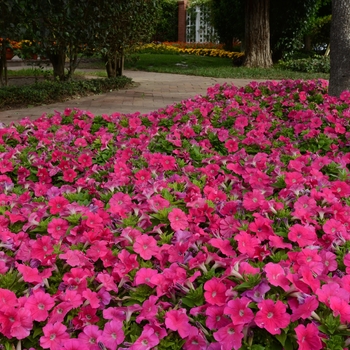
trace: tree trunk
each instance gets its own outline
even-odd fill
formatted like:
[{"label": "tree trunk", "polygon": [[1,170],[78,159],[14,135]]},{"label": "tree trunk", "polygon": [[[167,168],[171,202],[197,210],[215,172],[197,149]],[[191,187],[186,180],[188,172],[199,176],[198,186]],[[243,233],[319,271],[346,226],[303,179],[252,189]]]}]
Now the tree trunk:
[{"label": "tree trunk", "polygon": [[312,50],[312,39],[310,35],[305,35],[304,40],[304,51],[307,52],[311,52]]},{"label": "tree trunk", "polygon": [[124,55],[120,56],[116,53],[112,58],[108,56],[105,56],[106,71],[107,73],[108,78],[117,77],[117,76],[121,76],[123,75],[124,65]]},{"label": "tree trunk", "polygon": [[65,81],[65,61],[66,57],[65,50],[61,49],[58,53],[50,53],[49,52],[48,57],[53,67],[53,71],[54,77],[55,78],[61,81]]},{"label": "tree trunk", "polygon": [[272,66],[272,57],[270,47],[270,27],[269,18],[270,0],[245,0],[245,61],[244,65],[248,67],[254,67],[267,68]]},{"label": "tree trunk", "polygon": [[108,78],[116,77],[117,58],[116,55],[113,57],[107,56],[106,54],[105,59],[106,70]]},{"label": "tree trunk", "polygon": [[8,84],[7,68],[6,51],[6,45],[4,40],[3,43],[1,47],[0,58],[0,86],[7,86]]},{"label": "tree trunk", "polygon": [[330,42],[331,48],[330,53],[331,63],[329,87],[329,95],[339,97],[342,92],[346,90],[350,90],[350,4],[349,0],[332,0],[332,12],[331,31]]}]

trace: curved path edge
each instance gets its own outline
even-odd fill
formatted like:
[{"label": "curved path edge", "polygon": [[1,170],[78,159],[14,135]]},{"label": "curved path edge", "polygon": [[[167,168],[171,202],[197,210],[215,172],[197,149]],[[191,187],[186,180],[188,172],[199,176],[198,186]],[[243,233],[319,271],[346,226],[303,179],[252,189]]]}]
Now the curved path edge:
[{"label": "curved path edge", "polygon": [[137,84],[133,87],[104,94],[72,99],[68,101],[46,105],[24,108],[0,111],[0,122],[7,124],[18,121],[26,117],[33,119],[39,118],[45,113],[50,114],[56,111],[62,112],[67,108],[89,111],[95,115],[110,114],[117,112],[124,114],[139,112],[142,114],[158,110],[174,103],[195,97],[197,95],[205,95],[208,87],[223,83],[233,84],[238,87],[242,87],[254,80],[252,79],[233,79],[206,77],[137,71],[131,71],[125,70],[124,75],[131,78]]}]

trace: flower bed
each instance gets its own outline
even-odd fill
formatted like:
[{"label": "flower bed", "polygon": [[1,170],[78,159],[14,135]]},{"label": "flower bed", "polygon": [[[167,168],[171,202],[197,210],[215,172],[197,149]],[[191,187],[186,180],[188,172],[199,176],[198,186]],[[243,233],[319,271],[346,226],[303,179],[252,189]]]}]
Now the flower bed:
[{"label": "flower bed", "polygon": [[172,43],[151,43],[142,45],[138,50],[138,52],[147,51],[151,50],[159,53],[163,52],[167,53],[171,52],[173,53],[188,54],[202,56],[220,57],[233,59],[237,59],[244,56],[244,52],[237,52],[227,51],[222,49],[222,45],[217,45],[191,44],[181,44],[183,45]]},{"label": "flower bed", "polygon": [[206,96],[193,98],[146,115],[137,113],[126,116],[118,113],[96,117],[87,112],[69,110],[31,122],[27,120],[0,130],[0,232],[1,236],[0,269],[0,343],[8,349],[13,345],[29,349],[155,349],[342,349],[349,345],[350,288],[349,125],[349,93],[343,93],[340,99],[327,96],[327,81],[253,83],[242,89],[226,85],[209,88]]}]

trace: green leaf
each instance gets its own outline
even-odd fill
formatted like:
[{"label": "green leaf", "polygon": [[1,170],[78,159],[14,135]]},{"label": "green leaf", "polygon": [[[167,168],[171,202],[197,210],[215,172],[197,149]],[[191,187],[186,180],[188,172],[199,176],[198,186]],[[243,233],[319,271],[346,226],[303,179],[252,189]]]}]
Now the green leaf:
[{"label": "green leaf", "polygon": [[182,298],[182,303],[187,306],[190,307],[199,306],[203,305],[204,301],[203,287],[202,283],[198,288],[194,290],[192,289],[188,292],[186,296]]},{"label": "green leaf", "polygon": [[277,340],[281,343],[284,348],[285,344],[287,338],[287,334],[283,332],[280,334],[276,334],[275,336]]}]

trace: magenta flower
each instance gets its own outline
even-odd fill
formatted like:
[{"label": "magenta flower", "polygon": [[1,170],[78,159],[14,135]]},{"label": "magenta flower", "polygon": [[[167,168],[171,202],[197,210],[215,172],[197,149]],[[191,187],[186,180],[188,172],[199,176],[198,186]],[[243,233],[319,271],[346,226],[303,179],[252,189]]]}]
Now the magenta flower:
[{"label": "magenta flower", "polygon": [[227,288],[225,284],[221,282],[218,278],[213,278],[204,283],[204,291],[205,289],[204,295],[205,299],[208,303],[212,305],[216,305],[220,306],[225,304],[226,298],[226,294]]},{"label": "magenta flower", "polygon": [[340,320],[343,324],[344,323],[350,322],[350,306],[348,302],[347,302],[343,299],[337,296],[331,296],[329,299],[330,308],[333,312],[333,315],[336,316],[340,315]]},{"label": "magenta flower", "polygon": [[323,348],[323,344],[319,336],[319,331],[316,325],[312,323],[308,323],[306,327],[304,325],[300,324],[295,328],[295,331],[297,335],[297,341],[299,346],[299,350],[319,350]]},{"label": "magenta flower", "polygon": [[30,311],[23,308],[12,308],[8,307],[5,311],[1,312],[0,311],[0,315],[1,333],[8,338],[14,337],[18,339],[24,339],[29,336],[31,330],[33,326],[33,320]]},{"label": "magenta flower", "polygon": [[57,322],[53,324],[49,323],[47,324],[43,327],[43,331],[44,335],[40,337],[40,346],[44,348],[44,349],[57,350],[61,349],[62,345],[64,344],[65,340],[69,339],[69,335],[66,332],[67,327],[62,324]]},{"label": "magenta flower", "polygon": [[266,277],[267,279],[272,285],[280,287],[286,291],[288,291],[290,284],[287,278],[286,279],[286,274],[284,270],[281,265],[272,263],[268,263],[265,267]]},{"label": "magenta flower", "polygon": [[97,341],[102,343],[106,347],[110,350],[115,350],[117,349],[119,344],[123,342],[125,337],[124,334],[122,327],[122,322],[114,320],[111,321],[106,323],[102,332],[102,333],[103,334],[98,337]]},{"label": "magenta flower", "polygon": [[58,240],[62,238],[63,238],[67,231],[69,225],[67,221],[63,219],[59,218],[54,218],[48,225],[47,231],[48,231],[53,238]]},{"label": "magenta flower", "polygon": [[157,245],[157,241],[151,236],[147,235],[141,235],[136,238],[136,239],[133,247],[134,251],[140,255],[144,260],[150,260],[154,255],[158,253],[159,249]]},{"label": "magenta flower", "polygon": [[155,318],[158,312],[158,307],[156,304],[158,300],[158,296],[151,295],[148,299],[143,302],[140,314],[136,317],[136,322],[139,323],[143,321],[143,320],[147,320],[150,322],[155,322],[156,318]]},{"label": "magenta flower", "polygon": [[130,348],[130,350],[149,350],[153,349],[158,345],[160,341],[158,337],[155,333],[153,328],[149,327],[146,329],[144,329],[139,338],[134,342]]},{"label": "magenta flower", "polygon": [[298,224],[297,224],[290,227],[288,235],[288,239],[293,242],[295,242],[301,247],[303,247],[314,244],[317,240],[317,236],[314,227],[309,225],[305,226]]},{"label": "magenta flower", "polygon": [[246,210],[253,211],[261,207],[263,204],[265,200],[265,198],[261,193],[261,191],[257,190],[253,190],[253,192],[249,192],[244,195],[243,202],[243,206]]},{"label": "magenta flower", "polygon": [[205,313],[207,317],[206,320],[206,326],[211,330],[218,329],[224,327],[230,323],[230,322],[229,318],[224,315],[224,311],[225,307],[224,305],[220,306],[210,306],[206,309]]},{"label": "magenta flower", "polygon": [[58,196],[59,197],[55,197],[49,200],[48,204],[50,208],[50,213],[54,215],[57,214],[61,213],[69,203],[69,202],[66,198]]},{"label": "magenta flower", "polygon": [[67,182],[73,182],[75,179],[77,175],[77,174],[73,169],[69,169],[64,171],[63,172],[63,180]]},{"label": "magenta flower", "polygon": [[152,277],[158,274],[157,270],[156,270],[149,268],[140,268],[136,273],[134,281],[135,285],[137,286],[141,284],[146,284],[152,288],[156,285],[151,282]]},{"label": "magenta flower", "polygon": [[30,310],[33,320],[38,321],[43,321],[47,319],[49,314],[48,315],[48,311],[52,309],[55,304],[54,299],[47,293],[45,293],[39,290],[39,291],[34,292],[34,294],[30,296],[27,300],[25,304],[25,307]]},{"label": "magenta flower", "polygon": [[290,315],[286,313],[286,307],[284,303],[279,300],[275,303],[269,299],[261,301],[258,305],[259,310],[255,317],[255,322],[259,328],[264,328],[273,335],[280,334],[282,329],[288,326],[290,322]]},{"label": "magenta flower", "polygon": [[78,339],[79,343],[86,347],[89,350],[99,350],[98,343],[97,339],[102,335],[102,331],[100,330],[99,330],[98,326],[93,325],[89,325],[85,327],[84,326],[83,332],[79,334]]},{"label": "magenta flower", "polygon": [[171,228],[175,231],[180,230],[185,230],[188,226],[188,220],[186,215],[181,209],[175,208],[169,213],[168,218],[169,219]]},{"label": "magenta flower", "polygon": [[235,325],[232,323],[218,330],[218,331],[213,334],[215,340],[219,342],[221,346],[221,350],[233,350],[231,349],[237,350],[241,348],[242,344],[242,340],[244,336],[243,331],[242,333],[243,328],[243,324],[237,325]]},{"label": "magenta flower", "polygon": [[186,313],[186,309],[179,309],[177,310],[171,310],[167,312],[166,311],[165,320],[165,324],[167,328],[178,332],[181,338],[186,338],[189,334],[189,330],[190,326],[189,323],[189,319]]},{"label": "magenta flower", "polygon": [[243,298],[239,298],[231,300],[227,303],[227,307],[225,307],[224,312],[226,314],[230,316],[233,324],[236,325],[243,324],[247,324],[251,322],[254,318],[254,314],[253,311],[247,306],[250,304],[251,300],[245,297],[241,297]]}]

